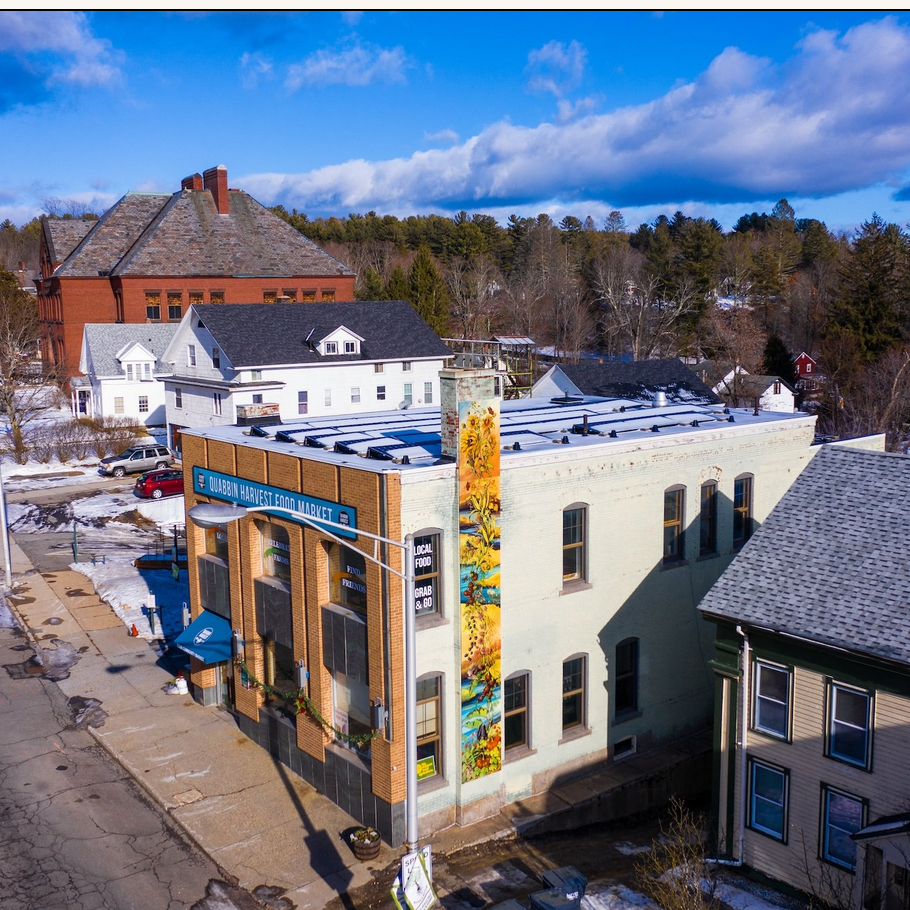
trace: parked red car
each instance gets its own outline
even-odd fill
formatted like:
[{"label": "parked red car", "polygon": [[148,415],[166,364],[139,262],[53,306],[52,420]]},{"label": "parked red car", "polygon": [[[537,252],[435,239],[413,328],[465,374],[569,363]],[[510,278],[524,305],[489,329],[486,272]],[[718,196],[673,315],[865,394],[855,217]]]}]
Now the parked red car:
[{"label": "parked red car", "polygon": [[184,490],[183,471],[168,469],[163,469],[144,473],[137,479],[134,489],[134,494],[141,498],[159,499],[165,496],[183,494]]}]

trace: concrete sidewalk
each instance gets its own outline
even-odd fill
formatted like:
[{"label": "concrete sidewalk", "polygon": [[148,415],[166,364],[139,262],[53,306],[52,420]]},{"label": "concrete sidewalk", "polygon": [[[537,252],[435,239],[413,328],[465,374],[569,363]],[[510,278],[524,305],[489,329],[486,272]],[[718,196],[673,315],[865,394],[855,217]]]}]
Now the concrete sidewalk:
[{"label": "concrete sidewalk", "polygon": [[[173,674],[163,663],[157,647],[132,637],[107,604],[99,600],[86,577],[69,569],[40,575],[14,540],[11,544],[16,594],[8,598],[48,666],[55,665],[60,688],[84,714],[93,735],[148,793],[235,882],[250,891],[262,885],[280,887],[298,908],[323,908],[335,897],[367,884],[399,858],[401,851],[384,845],[376,861],[357,863],[340,833],[358,823],[240,732],[232,716],[222,709],[201,707],[189,696],[166,695],[163,690]],[[674,746],[632,758],[586,778],[570,780],[547,793],[506,807],[498,814],[468,828],[452,827],[430,838],[435,853],[446,853],[512,834],[566,830],[660,806],[671,792],[691,796],[710,775],[710,736],[700,735]]]}]

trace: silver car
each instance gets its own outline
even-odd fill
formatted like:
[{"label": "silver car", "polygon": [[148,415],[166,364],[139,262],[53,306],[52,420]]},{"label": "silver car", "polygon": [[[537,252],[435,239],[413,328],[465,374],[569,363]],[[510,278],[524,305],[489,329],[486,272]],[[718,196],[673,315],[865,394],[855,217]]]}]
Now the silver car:
[{"label": "silver car", "polygon": [[116,477],[121,477],[128,473],[139,473],[156,469],[169,467],[174,461],[174,455],[167,447],[158,445],[148,445],[146,446],[133,446],[116,456],[110,456],[101,460],[99,467],[99,473]]}]

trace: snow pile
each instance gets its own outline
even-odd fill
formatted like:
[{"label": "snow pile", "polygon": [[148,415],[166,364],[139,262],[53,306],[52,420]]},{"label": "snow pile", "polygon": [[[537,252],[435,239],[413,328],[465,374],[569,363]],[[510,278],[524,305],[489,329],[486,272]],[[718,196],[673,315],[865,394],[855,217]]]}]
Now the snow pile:
[{"label": "snow pile", "polygon": [[[182,631],[182,606],[190,600],[186,570],[180,572],[180,579],[176,582],[168,570],[160,570],[140,572],[128,558],[108,558],[104,564],[73,563],[70,567],[84,575],[91,581],[99,597],[107,602],[128,629],[135,624],[141,638],[151,640],[159,638],[163,632],[165,639],[171,639]],[[159,611],[154,636],[149,623],[148,606],[151,600],[152,593]]]},{"label": "snow pile", "polygon": [[19,627],[17,622],[1,592],[0,594],[0,628],[14,629]]}]

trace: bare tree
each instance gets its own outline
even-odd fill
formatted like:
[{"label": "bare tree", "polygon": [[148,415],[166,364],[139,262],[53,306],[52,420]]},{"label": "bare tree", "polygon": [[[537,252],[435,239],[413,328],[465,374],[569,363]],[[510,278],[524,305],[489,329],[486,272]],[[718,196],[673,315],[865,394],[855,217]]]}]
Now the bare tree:
[{"label": "bare tree", "polygon": [[444,277],[450,294],[450,310],[453,321],[458,324],[462,337],[467,338],[485,337],[489,335],[495,294],[501,289],[503,279],[493,261],[485,255],[475,255],[467,258],[454,256],[445,266]]},{"label": "bare tree", "polygon": [[681,800],[674,796],[670,800],[667,821],[661,823],[661,836],[653,842],[651,850],[636,864],[636,875],[644,891],[664,910],[709,910],[719,905],[715,898],[716,876],[708,862],[703,833],[705,828],[704,821],[692,813]]},{"label": "bare tree", "polygon": [[94,218],[98,217],[89,204],[72,198],[48,197],[42,202],[42,208],[47,215],[53,218],[68,218],[75,219]]},{"label": "bare tree", "polygon": [[661,293],[661,281],[646,271],[644,257],[629,247],[608,248],[592,264],[591,285],[602,312],[603,332],[618,354],[630,352],[634,360],[648,359],[656,355],[677,353],[678,348],[677,332],[682,321],[696,311],[698,302],[690,284],[683,280],[671,297]]},{"label": "bare tree", "polygon": [[722,395],[730,398],[735,408],[752,403],[744,401],[743,382],[744,374],[758,371],[761,366],[766,338],[750,308],[741,305],[726,310],[713,305],[707,312],[704,318],[705,339],[704,346],[714,359],[731,364],[732,374]]},{"label": "bare tree", "polygon": [[910,346],[891,350],[875,364],[858,368],[859,372],[851,376],[848,382],[842,375],[840,384],[829,376],[829,387],[826,399],[830,406],[820,418],[820,430],[840,436],[858,436],[879,433],[886,433],[886,448],[890,451],[903,451],[910,440]]},{"label": "bare tree", "polygon": [[30,425],[53,403],[54,389],[50,386],[58,377],[49,373],[37,359],[38,340],[40,332],[37,304],[34,298],[20,290],[18,283],[12,273],[0,271],[0,388],[0,411],[5,417],[8,445],[17,461],[22,464],[26,460],[28,448],[27,435]]}]

